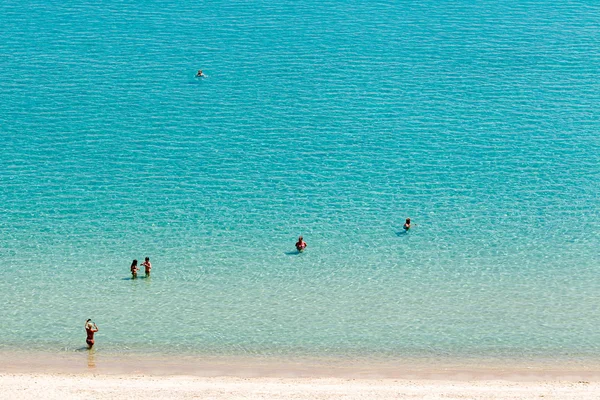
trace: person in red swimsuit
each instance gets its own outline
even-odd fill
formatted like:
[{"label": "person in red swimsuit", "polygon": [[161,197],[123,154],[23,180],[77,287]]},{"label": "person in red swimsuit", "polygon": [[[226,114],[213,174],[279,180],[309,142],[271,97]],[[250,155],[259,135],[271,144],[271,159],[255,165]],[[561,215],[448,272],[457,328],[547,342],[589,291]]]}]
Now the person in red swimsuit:
[{"label": "person in red swimsuit", "polygon": [[92,322],[89,318],[86,322],[85,327],[87,336],[86,341],[87,344],[89,349],[93,348],[94,342],[94,335],[97,331],[98,333],[98,328],[95,323]]},{"label": "person in red swimsuit", "polygon": [[298,241],[295,245],[298,251],[300,252],[304,251],[307,246],[306,242],[303,241],[303,237],[301,235],[298,239]]}]

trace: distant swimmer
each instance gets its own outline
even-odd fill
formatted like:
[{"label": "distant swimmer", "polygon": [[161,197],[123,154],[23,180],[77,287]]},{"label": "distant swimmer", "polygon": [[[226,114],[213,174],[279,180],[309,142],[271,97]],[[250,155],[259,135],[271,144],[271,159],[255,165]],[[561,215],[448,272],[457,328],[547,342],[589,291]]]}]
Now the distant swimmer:
[{"label": "distant swimmer", "polygon": [[150,275],[151,270],[152,266],[150,262],[149,257],[145,257],[145,260],[141,265],[145,267],[145,273],[146,277],[149,277]]},{"label": "distant swimmer", "polygon": [[307,243],[303,241],[303,237],[301,235],[298,239],[298,241],[295,245],[297,249],[299,252],[303,252],[307,246]]},{"label": "distant swimmer", "polygon": [[411,228],[411,222],[410,218],[407,218],[405,224],[404,223],[403,228],[406,232],[407,231]]},{"label": "distant swimmer", "polygon": [[130,270],[131,270],[132,278],[137,278],[137,273],[139,269],[138,268],[138,263],[137,259],[134,259],[131,265]]},{"label": "distant swimmer", "polygon": [[200,78],[201,76],[202,78],[207,76],[205,74],[204,75],[202,70],[198,70],[198,73],[197,71],[196,77]]},{"label": "distant swimmer", "polygon": [[92,322],[89,318],[86,322],[85,327],[87,336],[86,341],[87,344],[89,349],[93,348],[94,342],[94,335],[97,331],[98,333],[98,328],[95,323]]}]

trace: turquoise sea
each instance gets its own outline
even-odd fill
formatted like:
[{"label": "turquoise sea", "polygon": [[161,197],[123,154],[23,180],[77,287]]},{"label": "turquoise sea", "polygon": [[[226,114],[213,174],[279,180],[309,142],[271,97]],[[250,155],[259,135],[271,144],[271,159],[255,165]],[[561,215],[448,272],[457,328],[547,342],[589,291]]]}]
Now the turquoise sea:
[{"label": "turquoise sea", "polygon": [[[362,1],[358,0],[250,1],[8,0],[0,5],[0,351],[69,353],[85,345],[84,321],[90,317],[98,324],[97,351],[107,354],[151,354],[175,356],[390,359],[506,359],[599,362],[600,350],[600,4],[593,1]],[[148,255],[153,263],[152,278],[130,280],[129,264]],[[309,249],[297,255],[293,243],[302,234]],[[416,224],[406,235],[401,228],[407,216]],[[202,80],[193,77],[199,68],[208,76]]]}]

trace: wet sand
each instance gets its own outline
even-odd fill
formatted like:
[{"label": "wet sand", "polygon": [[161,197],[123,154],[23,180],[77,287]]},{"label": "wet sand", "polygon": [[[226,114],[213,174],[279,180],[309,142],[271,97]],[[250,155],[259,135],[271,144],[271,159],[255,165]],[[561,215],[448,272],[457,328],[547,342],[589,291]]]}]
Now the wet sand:
[{"label": "wet sand", "polygon": [[151,376],[174,376],[252,378],[328,378],[361,379],[446,380],[500,380],[523,381],[600,381],[600,365],[597,360],[567,359],[543,360],[455,359],[432,358],[406,359],[365,359],[330,357],[315,358],[279,358],[252,356],[246,357],[235,357],[200,355],[167,355],[128,353],[114,353],[83,347],[74,350],[58,352],[24,351],[0,351],[0,373],[13,374],[59,374],[120,376],[129,374]]},{"label": "wet sand", "polygon": [[110,355],[83,350],[58,354],[0,352],[0,399],[76,399],[83,398],[106,399],[259,399],[466,399],[562,399],[596,399],[600,394],[600,369],[594,364],[563,363],[559,364],[543,363],[502,364],[496,363],[444,364],[430,361],[365,364],[355,360],[288,361],[278,360],[209,358],[177,357],[168,358],[134,355]]}]

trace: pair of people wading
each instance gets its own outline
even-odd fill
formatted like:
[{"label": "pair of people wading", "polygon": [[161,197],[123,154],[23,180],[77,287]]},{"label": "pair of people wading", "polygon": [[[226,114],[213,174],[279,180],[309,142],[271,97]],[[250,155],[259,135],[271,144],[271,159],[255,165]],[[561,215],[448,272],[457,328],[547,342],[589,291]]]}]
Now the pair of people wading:
[{"label": "pair of people wading", "polygon": [[[149,258],[150,257],[146,257],[144,262],[140,265],[145,267],[145,272],[146,278],[150,276],[151,269],[152,267]],[[130,269],[132,276],[133,279],[137,278],[137,272],[139,271],[137,259],[134,259],[131,265]]]}]

